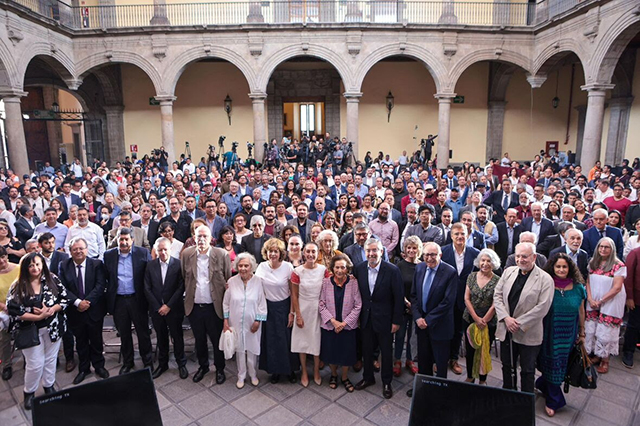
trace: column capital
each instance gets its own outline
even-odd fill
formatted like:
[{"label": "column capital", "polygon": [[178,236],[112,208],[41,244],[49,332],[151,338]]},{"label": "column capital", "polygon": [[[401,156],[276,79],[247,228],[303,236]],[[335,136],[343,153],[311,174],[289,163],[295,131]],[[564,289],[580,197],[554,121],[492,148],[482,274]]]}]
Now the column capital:
[{"label": "column capital", "polygon": [[263,102],[266,100],[267,96],[267,94],[263,92],[253,92],[248,95],[252,100],[253,103],[259,102]]},{"label": "column capital", "polygon": [[615,86],[614,84],[594,83],[589,83],[579,87],[584,91],[587,91],[589,96],[593,95],[597,96],[600,95],[604,96],[607,90],[612,90]]},{"label": "column capital", "polygon": [[154,97],[157,101],[159,101],[161,105],[165,104],[166,105],[172,105],[174,101],[178,98],[172,95],[158,95]]},{"label": "column capital", "polygon": [[433,95],[438,101],[440,103],[452,103],[453,99],[456,97],[456,93],[437,93]]},{"label": "column capital", "polygon": [[6,88],[4,89],[0,89],[0,99],[4,100],[4,102],[20,102],[20,97],[26,97],[28,93],[24,91],[16,89]]},{"label": "column capital", "polygon": [[347,102],[359,102],[360,98],[363,96],[363,92],[344,92],[343,95]]},{"label": "column capital", "polygon": [[529,83],[533,89],[536,89],[541,87],[547,79],[547,75],[533,75],[527,74],[526,78]]},{"label": "column capital", "polygon": [[83,83],[83,79],[77,78],[73,78],[69,79],[65,79],[64,81],[67,86],[70,90],[77,91],[82,84]]}]

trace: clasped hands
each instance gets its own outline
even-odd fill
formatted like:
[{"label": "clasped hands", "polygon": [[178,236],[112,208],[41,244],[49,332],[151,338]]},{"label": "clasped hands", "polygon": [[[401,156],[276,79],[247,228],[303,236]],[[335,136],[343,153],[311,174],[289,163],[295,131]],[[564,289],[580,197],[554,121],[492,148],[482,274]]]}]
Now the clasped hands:
[{"label": "clasped hands", "polygon": [[516,319],[512,317],[507,317],[503,320],[509,332],[514,333],[518,332],[520,329],[520,325]]},{"label": "clasped hands", "polygon": [[55,308],[45,306],[42,308],[33,308],[33,314],[35,314],[39,319],[40,320],[48,318],[52,316],[56,313],[54,309]]}]

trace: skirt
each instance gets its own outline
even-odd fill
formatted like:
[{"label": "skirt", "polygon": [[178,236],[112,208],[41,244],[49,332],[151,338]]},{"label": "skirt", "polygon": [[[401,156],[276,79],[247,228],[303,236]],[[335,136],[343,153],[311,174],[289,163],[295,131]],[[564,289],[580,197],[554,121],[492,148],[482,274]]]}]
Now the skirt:
[{"label": "skirt", "polygon": [[295,371],[299,370],[299,359],[298,355],[291,352],[291,328],[287,327],[290,308],[290,297],[284,300],[275,302],[267,301],[267,307],[268,311],[267,320],[262,323],[261,350],[259,365],[259,369],[266,371],[269,374],[276,374],[289,375]]},{"label": "skirt", "polygon": [[321,329],[321,346],[320,359],[326,364],[345,366],[350,366],[356,363],[357,359],[356,352],[356,330],[344,330],[337,334],[333,331]]}]

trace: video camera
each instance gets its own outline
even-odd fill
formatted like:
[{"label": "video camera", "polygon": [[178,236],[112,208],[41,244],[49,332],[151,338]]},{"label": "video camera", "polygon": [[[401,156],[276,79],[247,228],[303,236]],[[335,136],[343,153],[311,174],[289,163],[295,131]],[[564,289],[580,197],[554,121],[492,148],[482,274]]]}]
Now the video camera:
[{"label": "video camera", "polygon": [[220,148],[223,148],[224,144],[224,142],[226,138],[225,136],[221,135],[219,138],[218,143]]}]

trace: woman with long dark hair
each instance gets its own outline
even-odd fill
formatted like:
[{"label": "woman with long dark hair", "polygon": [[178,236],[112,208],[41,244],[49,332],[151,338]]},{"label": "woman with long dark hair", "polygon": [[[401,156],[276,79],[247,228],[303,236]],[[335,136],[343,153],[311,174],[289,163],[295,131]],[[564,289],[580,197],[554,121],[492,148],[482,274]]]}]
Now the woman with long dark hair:
[{"label": "woman with long dark hair", "polygon": [[25,409],[30,410],[35,392],[41,381],[46,395],[55,392],[54,386],[57,356],[60,348],[61,338],[66,329],[66,320],[64,312],[68,302],[66,290],[57,277],[49,271],[43,256],[37,253],[29,253],[21,260],[18,278],[12,285],[7,296],[7,308],[12,320],[11,331],[18,329],[25,333],[35,323],[40,344],[22,349],[25,358],[24,403]]}]

